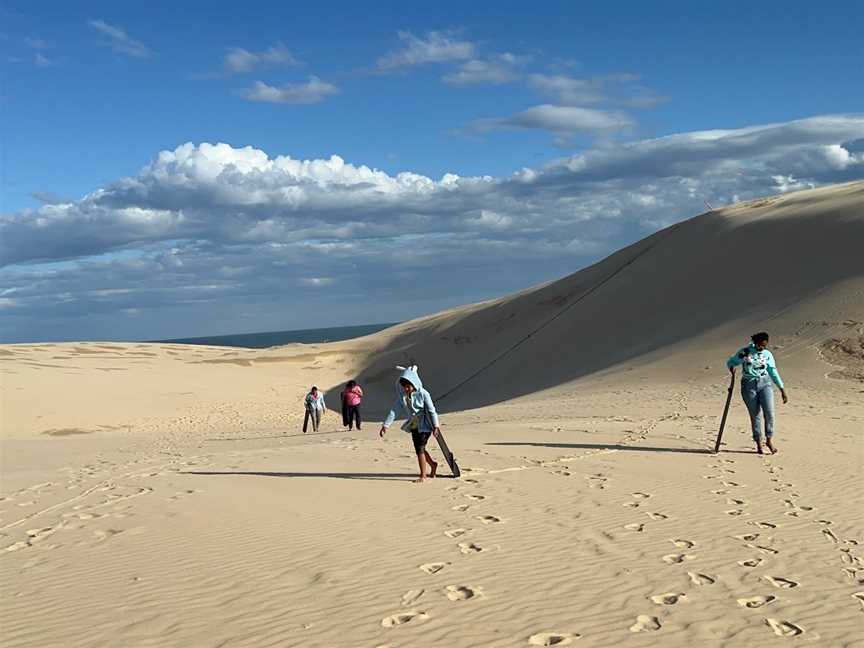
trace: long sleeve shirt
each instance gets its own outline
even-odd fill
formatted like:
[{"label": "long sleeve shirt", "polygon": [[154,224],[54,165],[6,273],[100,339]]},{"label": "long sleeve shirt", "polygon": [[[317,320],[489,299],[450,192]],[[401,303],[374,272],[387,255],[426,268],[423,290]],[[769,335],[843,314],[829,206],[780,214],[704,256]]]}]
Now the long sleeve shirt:
[{"label": "long sleeve shirt", "polygon": [[768,375],[779,389],[784,389],[784,384],[778,372],[773,354],[768,350],[758,350],[752,342],[748,347],[744,347],[737,352],[727,360],[727,368],[742,366],[742,378],[747,379],[756,379]]}]

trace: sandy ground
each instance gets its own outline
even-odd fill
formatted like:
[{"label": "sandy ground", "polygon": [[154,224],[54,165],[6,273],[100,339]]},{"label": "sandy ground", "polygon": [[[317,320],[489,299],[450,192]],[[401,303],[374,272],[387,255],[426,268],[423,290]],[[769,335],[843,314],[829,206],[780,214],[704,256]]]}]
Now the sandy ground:
[{"label": "sandy ground", "polygon": [[[644,242],[572,277],[518,295],[425,318],[360,340],[257,351],[175,345],[99,343],[0,346],[3,367],[0,503],[0,637],[4,646],[564,646],[734,646],[775,645],[864,646],[864,355],[864,263],[845,238],[864,231],[864,183],[739,206],[692,220],[662,236],[656,249]],[[700,322],[720,294],[699,292],[712,278],[693,270],[691,293],[657,279],[681,264],[678,236],[685,250],[701,239],[733,249],[745,221],[752,227],[787,223],[790,234],[773,259],[777,290],[732,309],[722,303],[712,327]],[[729,382],[723,362],[752,331],[768,328],[791,403],[778,406],[777,456],[754,454],[748,420],[736,389],[722,453],[710,454]],[[376,430],[393,392],[395,361],[414,359],[442,412],[443,429],[464,471],[420,486],[410,483],[417,469],[409,438],[395,428],[381,441]],[[328,390],[331,407],[337,405],[335,386],[356,375],[368,390],[363,430],[347,433],[331,411],[318,434],[301,434],[302,396],[313,381]],[[655,301],[672,292],[689,307],[614,311],[616,299],[634,302],[652,289]],[[794,248],[804,240],[818,261],[796,274]],[[643,333],[632,343],[621,323]],[[587,333],[565,336],[556,327]]]}]

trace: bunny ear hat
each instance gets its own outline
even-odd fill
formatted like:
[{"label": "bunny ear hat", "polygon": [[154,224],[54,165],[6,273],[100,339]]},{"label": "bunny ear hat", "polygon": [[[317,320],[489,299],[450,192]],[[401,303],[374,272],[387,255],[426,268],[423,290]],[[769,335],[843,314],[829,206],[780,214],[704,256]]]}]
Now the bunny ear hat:
[{"label": "bunny ear hat", "polygon": [[[418,391],[423,388],[422,380],[420,379],[417,365],[411,365],[407,367],[399,366],[397,364],[396,369],[401,371],[399,379],[403,378],[409,381]],[[398,379],[396,385],[398,391],[401,392]]]}]

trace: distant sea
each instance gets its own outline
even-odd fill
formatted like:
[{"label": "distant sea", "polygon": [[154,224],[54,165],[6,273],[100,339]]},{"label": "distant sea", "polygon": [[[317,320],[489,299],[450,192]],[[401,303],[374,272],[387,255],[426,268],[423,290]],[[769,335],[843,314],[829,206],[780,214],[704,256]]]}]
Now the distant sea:
[{"label": "distant sea", "polygon": [[345,340],[360,337],[380,331],[394,325],[396,323],[384,323],[352,326],[267,332],[164,340],[158,340],[154,342],[251,348],[264,348],[294,343],[319,343]]}]

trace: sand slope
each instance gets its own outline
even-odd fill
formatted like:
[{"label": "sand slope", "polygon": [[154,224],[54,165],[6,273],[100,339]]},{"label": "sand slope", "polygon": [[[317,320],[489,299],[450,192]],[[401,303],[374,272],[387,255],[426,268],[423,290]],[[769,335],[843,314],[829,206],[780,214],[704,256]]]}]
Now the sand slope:
[{"label": "sand slope", "polygon": [[[0,458],[0,637],[8,646],[620,646],[864,645],[864,505],[862,487],[864,408],[861,343],[864,338],[864,266],[857,248],[864,237],[864,182],[738,205],[681,223],[566,279],[509,297],[428,317],[356,341],[255,351],[175,345],[98,343],[3,346]],[[416,487],[410,441],[395,429],[382,442],[373,419],[361,432],[344,433],[331,413],[318,435],[300,435],[301,399],[311,381],[328,388],[358,374],[371,393],[366,413],[377,416],[392,394],[393,363],[415,360],[433,394],[443,395],[498,355],[502,358],[441,401],[445,431],[465,470],[463,477]],[[752,453],[746,416],[736,393],[723,454],[709,455],[728,382],[722,360],[757,327],[769,329],[792,402],[778,408],[778,456],[760,458]],[[751,258],[763,258],[770,271],[752,272]]]}]

